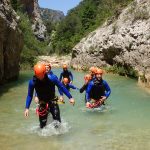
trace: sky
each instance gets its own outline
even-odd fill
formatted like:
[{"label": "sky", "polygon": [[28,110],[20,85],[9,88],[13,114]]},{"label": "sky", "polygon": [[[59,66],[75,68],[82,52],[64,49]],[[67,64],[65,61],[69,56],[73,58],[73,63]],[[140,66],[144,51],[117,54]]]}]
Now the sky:
[{"label": "sky", "polygon": [[75,7],[76,6],[81,2],[79,1],[83,1],[81,0],[38,0],[39,2],[40,7],[45,8],[47,8],[57,10],[63,11],[66,16],[68,10],[70,10],[70,9]]}]

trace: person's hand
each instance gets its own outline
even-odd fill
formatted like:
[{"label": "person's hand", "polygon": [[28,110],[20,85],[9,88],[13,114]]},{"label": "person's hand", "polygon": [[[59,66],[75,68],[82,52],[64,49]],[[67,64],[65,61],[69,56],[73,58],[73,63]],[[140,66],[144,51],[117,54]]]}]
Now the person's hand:
[{"label": "person's hand", "polygon": [[29,109],[26,108],[24,112],[24,116],[27,118],[29,115]]},{"label": "person's hand", "polygon": [[102,96],[100,100],[100,101],[102,105],[107,98],[106,96]]},{"label": "person's hand", "polygon": [[39,102],[39,100],[37,96],[34,98],[35,103],[38,104]]},{"label": "person's hand", "polygon": [[65,103],[64,100],[63,96],[59,96],[61,97],[57,100],[57,104],[64,104]]},{"label": "person's hand", "polygon": [[91,103],[89,102],[86,103],[86,108],[90,108]]},{"label": "person's hand", "polygon": [[64,97],[62,96],[60,96],[59,100],[60,102],[64,102]]},{"label": "person's hand", "polygon": [[70,103],[71,104],[74,106],[75,104],[75,100],[72,98],[71,97],[69,101]]}]

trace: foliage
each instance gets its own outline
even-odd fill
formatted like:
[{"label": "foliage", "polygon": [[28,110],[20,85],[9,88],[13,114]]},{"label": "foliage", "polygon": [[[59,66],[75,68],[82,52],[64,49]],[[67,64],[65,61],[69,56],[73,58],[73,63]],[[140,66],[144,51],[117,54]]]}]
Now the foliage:
[{"label": "foliage", "polygon": [[128,66],[124,66],[116,64],[115,65],[108,67],[105,68],[105,69],[107,72],[116,73],[122,76],[128,76],[136,78],[138,77],[138,75],[137,71],[132,68],[133,67]]},{"label": "foliage", "polygon": [[44,51],[47,44],[46,42],[41,42],[36,39],[31,28],[31,24],[29,19],[27,15],[28,14],[23,14],[23,13],[19,11],[20,12],[17,12],[21,19],[19,25],[20,28],[23,34],[24,38],[24,46],[21,54],[21,58],[20,63],[21,63],[21,67],[24,68],[24,66],[31,66],[35,63],[35,59],[37,55],[40,55],[45,54],[45,51]]},{"label": "foliage", "polygon": [[118,16],[118,10],[122,9],[130,3],[128,2],[134,1],[132,0],[82,0],[78,6],[70,10],[64,20],[60,22],[60,23],[56,29],[56,33],[54,37],[52,43],[51,41],[53,51],[59,54],[71,53],[73,47],[84,37],[89,33],[104,23],[105,20],[114,15]]},{"label": "foliage", "polygon": [[10,0],[12,6],[15,11],[19,10],[21,7],[21,5],[20,5],[18,0]]}]

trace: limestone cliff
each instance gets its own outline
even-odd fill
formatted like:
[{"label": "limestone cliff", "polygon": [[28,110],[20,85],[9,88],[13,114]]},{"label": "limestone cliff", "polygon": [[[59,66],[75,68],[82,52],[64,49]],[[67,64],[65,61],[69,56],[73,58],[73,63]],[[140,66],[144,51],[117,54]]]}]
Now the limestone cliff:
[{"label": "limestone cliff", "polygon": [[56,23],[61,21],[63,18],[64,20],[64,16],[65,17],[63,12],[58,10],[54,10],[46,8],[40,8],[40,9],[42,20],[49,21],[53,22],[51,23]]},{"label": "limestone cliff", "polygon": [[46,37],[46,28],[41,18],[40,11],[39,7],[38,0],[21,0],[22,5],[23,3],[23,8],[25,12],[27,12],[30,18],[31,18],[32,24],[32,29],[34,33],[37,38],[38,39],[42,41],[44,41]]},{"label": "limestone cliff", "polygon": [[4,83],[6,81],[14,79],[18,77],[19,71],[19,63],[20,55],[23,45],[23,38],[21,32],[19,31],[17,21],[18,23],[19,18],[11,7],[10,5],[10,1],[8,0],[0,0],[0,84]]},{"label": "limestone cliff", "polygon": [[94,65],[100,67],[106,67],[111,66],[115,64],[119,66],[122,66],[128,70],[132,69],[137,71],[139,76],[139,80],[144,80],[145,84],[150,87],[150,0],[135,0],[135,1],[126,8],[125,8],[114,22],[110,24],[108,21],[101,27],[91,33],[85,38],[81,40],[79,44],[78,44],[73,48],[72,59],[72,64],[73,68],[80,69]]}]

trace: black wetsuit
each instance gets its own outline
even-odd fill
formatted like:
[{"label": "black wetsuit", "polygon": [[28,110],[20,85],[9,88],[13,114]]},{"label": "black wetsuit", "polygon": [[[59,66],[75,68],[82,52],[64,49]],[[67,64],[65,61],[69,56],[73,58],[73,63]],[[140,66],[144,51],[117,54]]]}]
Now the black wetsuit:
[{"label": "black wetsuit", "polygon": [[58,121],[61,122],[60,116],[60,112],[59,107],[56,101],[57,100],[55,94],[55,85],[63,91],[69,99],[72,98],[72,97],[68,91],[58,79],[54,74],[45,75],[45,76],[43,80],[40,80],[38,79],[34,76],[32,80],[29,81],[28,92],[27,98],[26,101],[26,108],[28,108],[29,109],[33,94],[34,89],[35,89],[37,96],[39,100],[39,112],[43,112],[41,111],[46,110],[46,106],[48,103],[48,108],[47,113],[44,113],[44,115],[39,115],[40,127],[42,128],[46,125],[47,121],[47,117],[49,113],[49,111],[52,115],[53,119]]},{"label": "black wetsuit", "polygon": [[70,84],[70,81],[73,81],[73,76],[71,72],[72,71],[67,70],[63,70],[60,75],[59,81],[60,80],[61,82],[62,78],[68,78]]}]

